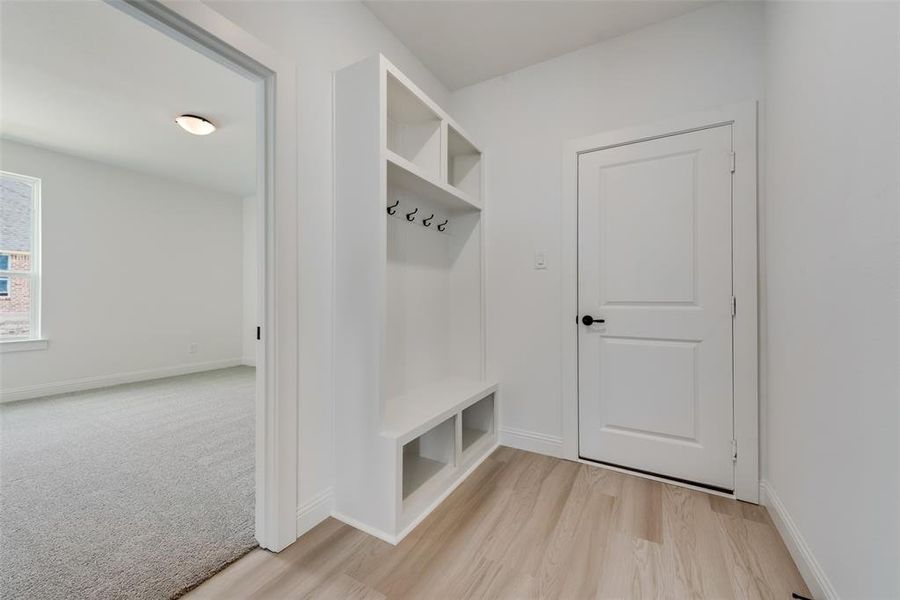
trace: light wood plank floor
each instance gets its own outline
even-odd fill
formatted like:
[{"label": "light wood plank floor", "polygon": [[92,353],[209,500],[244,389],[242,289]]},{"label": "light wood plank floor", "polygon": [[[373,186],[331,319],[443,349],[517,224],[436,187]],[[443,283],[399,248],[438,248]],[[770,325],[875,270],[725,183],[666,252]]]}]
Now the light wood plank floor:
[{"label": "light wood plank floor", "polygon": [[757,598],[790,600],[792,592],[810,595],[764,508],[590,466],[502,447],[495,452],[427,519],[396,547],[329,518],[278,555],[257,549],[191,592],[190,600],[233,598],[272,598],[371,599],[394,598],[572,598]]}]

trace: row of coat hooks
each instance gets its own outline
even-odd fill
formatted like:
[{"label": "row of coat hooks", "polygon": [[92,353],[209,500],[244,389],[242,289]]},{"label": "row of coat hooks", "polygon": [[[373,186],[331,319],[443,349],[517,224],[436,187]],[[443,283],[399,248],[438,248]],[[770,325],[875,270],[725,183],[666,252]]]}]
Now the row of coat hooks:
[{"label": "row of coat hooks", "polygon": [[[422,225],[427,228],[431,227],[435,217],[433,212],[430,216],[419,219]],[[415,222],[419,209],[417,206],[413,211],[405,213],[406,220],[409,222]],[[398,199],[394,204],[387,207],[387,213],[390,215],[396,215],[400,202]],[[436,224],[436,229],[440,232],[444,232],[450,220],[446,219],[442,222]]]}]

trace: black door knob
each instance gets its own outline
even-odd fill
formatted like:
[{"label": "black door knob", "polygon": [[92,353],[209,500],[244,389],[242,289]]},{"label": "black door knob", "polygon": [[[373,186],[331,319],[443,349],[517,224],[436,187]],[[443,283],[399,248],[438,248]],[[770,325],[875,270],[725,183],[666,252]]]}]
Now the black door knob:
[{"label": "black door knob", "polygon": [[599,318],[595,318],[589,315],[585,315],[582,319],[582,323],[587,326],[589,326],[595,323],[601,324],[605,324],[605,319]]}]

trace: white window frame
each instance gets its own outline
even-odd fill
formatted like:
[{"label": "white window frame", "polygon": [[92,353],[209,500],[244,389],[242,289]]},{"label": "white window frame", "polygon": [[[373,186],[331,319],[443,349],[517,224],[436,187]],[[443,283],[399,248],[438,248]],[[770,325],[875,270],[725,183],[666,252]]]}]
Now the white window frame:
[{"label": "white window frame", "polygon": [[10,277],[10,291],[12,290],[12,278],[25,276],[29,279],[31,294],[31,304],[30,308],[31,330],[30,336],[26,338],[0,339],[0,352],[20,351],[46,348],[46,340],[42,337],[41,318],[41,183],[40,178],[7,171],[0,169],[0,176],[18,180],[30,186],[32,191],[32,232],[31,267],[28,273],[12,270],[0,271],[0,276]]}]

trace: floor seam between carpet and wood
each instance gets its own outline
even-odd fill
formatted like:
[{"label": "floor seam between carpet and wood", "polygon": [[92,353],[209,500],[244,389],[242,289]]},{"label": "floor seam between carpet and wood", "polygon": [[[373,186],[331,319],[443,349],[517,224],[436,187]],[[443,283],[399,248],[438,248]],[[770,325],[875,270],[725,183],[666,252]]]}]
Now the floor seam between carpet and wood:
[{"label": "floor seam between carpet and wood", "polygon": [[244,553],[224,563],[214,570],[205,575],[202,579],[182,588],[172,595],[171,600],[176,600],[183,597],[187,594],[201,585],[210,578],[215,575],[224,570],[250,553],[259,548],[259,546],[253,546],[245,551]]}]

